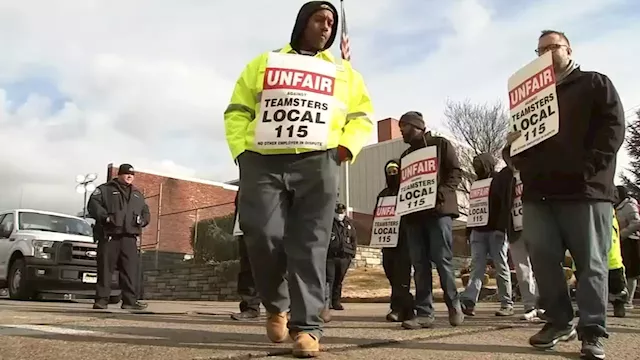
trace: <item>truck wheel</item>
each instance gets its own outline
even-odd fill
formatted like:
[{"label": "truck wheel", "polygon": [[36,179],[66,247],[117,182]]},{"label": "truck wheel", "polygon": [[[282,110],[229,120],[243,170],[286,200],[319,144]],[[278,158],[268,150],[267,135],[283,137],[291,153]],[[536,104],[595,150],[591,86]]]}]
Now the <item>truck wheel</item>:
[{"label": "truck wheel", "polygon": [[115,296],[110,296],[109,299],[109,304],[114,305],[120,303],[121,299],[121,296],[119,295]]},{"label": "truck wheel", "polygon": [[8,284],[9,298],[17,300],[30,300],[36,293],[32,290],[31,290],[27,281],[26,270],[27,272],[25,261],[22,259],[16,259],[11,266],[8,279]]}]

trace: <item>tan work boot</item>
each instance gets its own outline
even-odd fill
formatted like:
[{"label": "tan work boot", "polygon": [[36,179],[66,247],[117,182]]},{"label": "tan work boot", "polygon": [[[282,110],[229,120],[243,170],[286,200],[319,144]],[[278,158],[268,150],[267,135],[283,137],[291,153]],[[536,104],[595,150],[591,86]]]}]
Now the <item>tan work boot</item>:
[{"label": "tan work boot", "polygon": [[273,314],[267,313],[266,329],[268,338],[275,343],[280,343],[286,340],[288,333],[287,323],[288,323],[287,312],[281,312],[283,313]]},{"label": "tan work boot", "polygon": [[297,358],[306,358],[317,357],[320,352],[320,348],[319,341],[314,335],[303,332],[295,334],[294,344],[293,346],[292,355]]}]

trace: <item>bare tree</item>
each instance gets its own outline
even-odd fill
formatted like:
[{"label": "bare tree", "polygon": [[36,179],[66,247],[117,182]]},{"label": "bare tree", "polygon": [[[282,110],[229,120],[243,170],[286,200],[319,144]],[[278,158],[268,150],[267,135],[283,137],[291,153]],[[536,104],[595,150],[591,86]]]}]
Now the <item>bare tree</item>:
[{"label": "bare tree", "polygon": [[507,110],[499,100],[493,103],[475,104],[468,100],[456,102],[448,99],[444,110],[445,126],[457,139],[468,146],[468,148],[459,148],[458,153],[463,171],[464,178],[460,189],[469,193],[470,184],[475,180],[472,165],[472,161],[475,156],[484,153],[490,153],[497,159],[501,159],[501,152],[506,143],[506,137],[509,126],[509,116]]},{"label": "bare tree", "polygon": [[637,199],[640,199],[640,109],[636,113],[636,118],[634,121],[627,125],[626,134],[626,141],[625,148],[627,151],[630,159],[630,168],[626,169],[629,175],[629,176],[623,174],[621,177],[624,185],[628,190],[630,194]]}]

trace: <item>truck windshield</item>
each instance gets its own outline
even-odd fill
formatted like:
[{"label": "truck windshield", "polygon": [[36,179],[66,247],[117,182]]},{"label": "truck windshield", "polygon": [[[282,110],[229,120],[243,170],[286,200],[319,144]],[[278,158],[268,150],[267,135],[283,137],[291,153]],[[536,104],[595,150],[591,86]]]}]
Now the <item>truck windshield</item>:
[{"label": "truck windshield", "polygon": [[88,223],[80,219],[78,219],[61,216],[31,212],[19,212],[19,230],[34,230],[54,232],[88,236],[92,236],[92,228]]}]

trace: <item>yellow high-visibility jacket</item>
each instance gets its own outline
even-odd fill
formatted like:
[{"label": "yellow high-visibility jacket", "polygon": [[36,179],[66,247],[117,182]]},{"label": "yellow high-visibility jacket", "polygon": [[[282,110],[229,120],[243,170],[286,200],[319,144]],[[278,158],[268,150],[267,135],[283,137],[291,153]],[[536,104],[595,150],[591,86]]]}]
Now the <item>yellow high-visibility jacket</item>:
[{"label": "yellow high-visibility jacket", "polygon": [[[373,109],[370,96],[360,73],[353,69],[348,61],[342,60],[336,61],[333,55],[327,50],[318,53],[315,57],[334,63],[337,68],[334,94],[336,98],[346,105],[346,109],[335,109],[331,118],[327,149],[337,148],[340,144],[351,152],[353,162],[368,140],[373,130]],[[233,160],[246,150],[254,151],[265,155],[278,154],[295,154],[314,150],[305,148],[281,149],[257,149],[254,142],[255,127],[258,121],[254,121],[260,109],[260,101],[265,71],[270,52],[265,52],[254,59],[246,66],[236,83],[230,102],[224,114],[225,129],[226,137]],[[289,44],[283,48],[275,51],[281,53],[296,53]]]},{"label": "yellow high-visibility jacket", "polygon": [[612,241],[611,248],[609,252],[609,269],[612,270],[622,268],[624,267],[621,253],[620,236],[620,231],[619,224],[617,220],[615,209],[614,208],[613,215],[613,222]]}]

